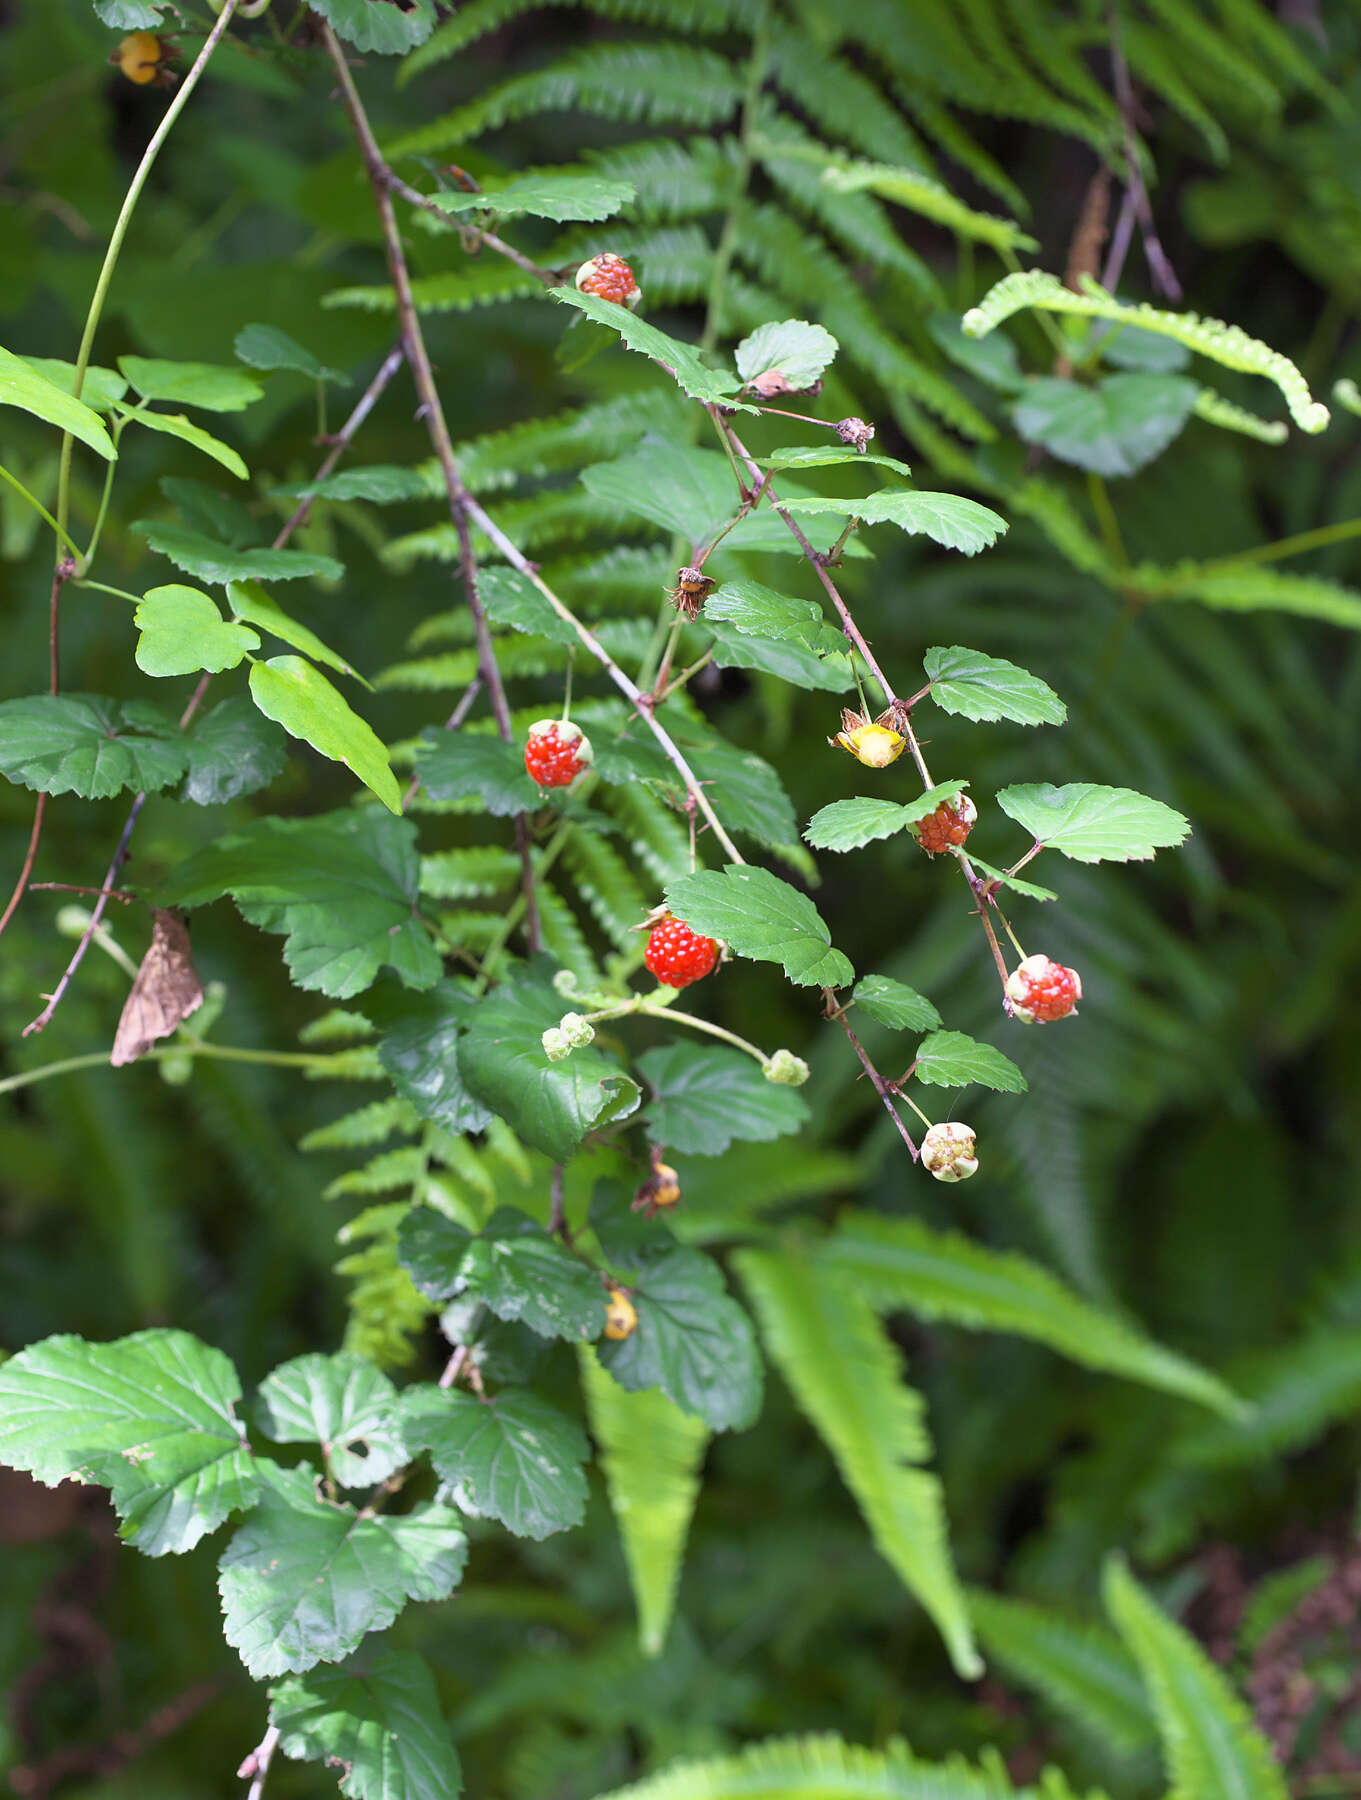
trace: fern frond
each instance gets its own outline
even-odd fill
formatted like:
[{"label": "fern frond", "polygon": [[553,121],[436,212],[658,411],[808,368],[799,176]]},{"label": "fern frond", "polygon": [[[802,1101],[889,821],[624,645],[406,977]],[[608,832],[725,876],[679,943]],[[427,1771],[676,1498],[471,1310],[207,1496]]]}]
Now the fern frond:
[{"label": "fern frond", "polygon": [[573,111],[616,121],[713,127],[731,115],[741,98],[742,82],[731,64],[715,52],[671,42],[664,44],[602,44],[571,51],[546,68],[510,77],[467,104],[385,145],[387,159],[446,150],[513,121],[547,112]]},{"label": "fern frond", "polygon": [[1138,81],[1157,95],[1201,135],[1209,155],[1216,164],[1223,165],[1229,158],[1229,139],[1218,121],[1186,81],[1178,63],[1168,52],[1166,41],[1160,32],[1135,18],[1122,25],[1122,44],[1130,69]]},{"label": "fern frond", "polygon": [[[707,293],[711,276],[714,251],[700,226],[689,224],[643,229],[618,228],[609,240],[628,259],[646,293],[649,306],[700,299]],[[600,233],[579,233],[563,242],[564,261],[579,261],[599,247]]]},{"label": "fern frond", "polygon": [[916,119],[924,132],[935,139],[944,152],[983,187],[1000,198],[1014,214],[1024,218],[1032,211],[1028,198],[1005,173],[997,162],[963,127],[946,106],[908,82],[898,80],[893,83],[894,96],[898,103]]},{"label": "fern frond", "polygon": [[1122,576],[1097,538],[1078,515],[1066,492],[1055,484],[1038,477],[1033,477],[1006,492],[1006,501],[1013,512],[1032,521],[1059,552],[1073,567],[1100,580],[1108,586],[1119,586]]},{"label": "fern frond", "polygon": [[1155,1728],[1136,1665],[1115,1633],[1092,1622],[1076,1623],[1048,1609],[982,1590],[968,1590],[970,1612],[985,1650],[1009,1675],[1042,1694],[1071,1724],[1121,1754],[1138,1753],[1155,1741]]},{"label": "fern frond", "polygon": [[604,802],[625,829],[631,852],[661,887],[690,871],[688,831],[673,811],[641,785],[611,787]]},{"label": "fern frond", "polygon": [[1194,416],[1223,429],[1230,430],[1268,444],[1277,445],[1285,441],[1288,436],[1288,428],[1282,420],[1266,420],[1230,401],[1213,389],[1202,388],[1193,407]]},{"label": "fern frond", "polygon": [[1109,1613],[1139,1665],[1152,1702],[1173,1786],[1167,1800],[1290,1800],[1283,1773],[1264,1737],[1224,1676],[1192,1637],[1153,1602],[1119,1559],[1109,1561],[1103,1578],[1103,1595]]},{"label": "fern frond", "polygon": [[1185,1436],[1176,1446],[1176,1461],[1193,1467],[1228,1468],[1294,1451],[1317,1439],[1332,1424],[1355,1416],[1361,1408],[1361,1331],[1317,1329],[1292,1344],[1244,1358],[1235,1368],[1236,1379],[1255,1408],[1250,1417],[1234,1427],[1216,1426]]},{"label": "fern frond", "polygon": [[[496,522],[524,551],[557,542],[576,541],[607,529],[616,534],[651,529],[640,520],[630,520],[585,489],[577,486],[545,490],[497,505]],[[391,567],[404,569],[416,562],[429,560],[456,563],[459,555],[458,536],[452,524],[442,523],[392,539],[383,547],[382,558]],[[495,545],[475,531],[474,543],[478,557],[489,560],[499,555]]]},{"label": "fern frond", "polygon": [[841,1214],[836,1232],[819,1248],[818,1263],[835,1271],[878,1309],[903,1308],[928,1319],[943,1319],[966,1328],[1006,1331],[1035,1340],[1086,1366],[1118,1374],[1198,1402],[1231,1418],[1243,1415],[1243,1404],[1217,1377],[1074,1294],[1045,1268],[1018,1254],[988,1249],[961,1234],[935,1231],[919,1219],[852,1211]]},{"label": "fern frond", "polygon": [[903,164],[928,177],[935,173],[929,155],[900,112],[885,100],[880,89],[843,58],[835,55],[810,56],[807,38],[801,33],[776,29],[770,42],[776,83],[824,135],[839,140],[871,158]]},{"label": "fern frond", "polygon": [[[375,689],[428,693],[437,693],[465,688],[475,677],[479,668],[479,654],[475,648],[409,660],[388,666],[374,676]],[[498,641],[497,656],[504,676],[541,676],[565,667],[565,650],[539,639],[515,637]]]},{"label": "fern frond", "polygon": [[1048,77],[1074,100],[1097,115],[1105,115],[1114,121],[1118,109],[1108,91],[1095,79],[1079,51],[1070,40],[1071,32],[1054,8],[1042,5],[1040,0],[1004,0],[1006,20],[1017,43],[1028,55],[1033,66],[1043,69]]},{"label": "fern frond", "polygon": [[696,138],[682,143],[672,138],[648,139],[612,148],[583,151],[584,160],[601,174],[631,182],[636,190],[631,212],[644,222],[675,222],[701,216],[726,206],[731,197],[738,156],[736,141],[730,137],[718,141]]},{"label": "fern frond", "polygon": [[984,1771],[955,1758],[946,1763],[918,1762],[903,1744],[893,1739],[882,1751],[852,1746],[834,1734],[759,1741],[732,1755],[677,1764],[635,1784],[602,1796],[600,1800],[1039,1800],[1033,1789],[1015,1789],[1002,1772]]},{"label": "fern frond", "polygon": [[868,190],[952,230],[956,235],[987,243],[1000,250],[1035,250],[1040,246],[1011,220],[977,212],[960,201],[941,184],[907,169],[876,163],[853,162],[842,165],[827,165],[822,182],[840,196]]},{"label": "fern frond", "polygon": [[410,1188],[422,1180],[426,1162],[425,1151],[420,1146],[406,1145],[377,1155],[358,1168],[346,1172],[331,1182],[323,1192],[323,1198],[329,1200],[352,1195],[370,1195]]},{"label": "fern frond", "polygon": [[1253,46],[1263,57],[1272,62],[1290,82],[1311,92],[1326,104],[1338,119],[1350,118],[1350,108],[1344,95],[1330,82],[1323,77],[1289,32],[1280,24],[1270,10],[1250,0],[1216,0],[1217,10],[1227,26],[1236,30],[1242,42]]},{"label": "fern frond", "polygon": [[1296,423],[1308,433],[1322,432],[1330,420],[1327,407],[1312,399],[1305,377],[1291,360],[1233,325],[1189,313],[1170,313],[1143,303],[1129,306],[1115,299],[1090,278],[1083,278],[1081,293],[1074,293],[1048,272],[1033,269],[1004,276],[962,320],[962,328],[969,336],[980,337],[1023,308],[1104,318],[1172,338],[1225,367],[1266,377],[1278,386]]},{"label": "fern frond", "polygon": [[580,467],[585,463],[617,456],[648,431],[669,435],[679,431],[686,416],[683,399],[670,388],[654,387],[592,405],[534,419],[457,444],[454,451],[465,486],[477,493],[509,488],[521,482]]},{"label": "fern frond", "polygon": [[349,1317],[342,1346],[385,1368],[402,1368],[414,1359],[413,1337],[437,1308],[420,1294],[398,1260],[396,1234],[409,1209],[408,1201],[368,1208],[336,1234],[341,1245],[363,1245],[335,1264],[336,1272],[349,1278],[352,1284],[347,1299]]},{"label": "fern frond", "polygon": [[537,896],[544,946],[562,967],[571,970],[583,987],[598,988],[602,978],[582,931],[569,905],[548,882],[541,880],[537,884]]},{"label": "fern frond", "polygon": [[350,1049],[335,1052],[323,1063],[316,1063],[302,1070],[304,1080],[382,1080],[386,1078],[375,1046],[359,1045]]},{"label": "fern frond", "polygon": [[648,910],[648,902],[629,865],[607,840],[590,830],[577,829],[567,838],[562,855],[562,863],[603,931],[619,951],[627,950],[637,942],[636,928]]},{"label": "fern frond", "polygon": [[305,1045],[337,1043],[351,1043],[373,1036],[373,1026],[360,1012],[342,1008],[333,1008],[316,1019],[309,1022],[298,1031],[299,1041]]},{"label": "fern frond", "polygon": [[883,1331],[869,1304],[834,1276],[791,1254],[743,1251],[735,1260],[758,1316],[766,1346],[800,1406],[818,1430],[864,1514],[877,1548],[936,1622],[960,1676],[974,1680],[983,1670],[972,1639],[967,1611],[950,1556],[942,1492],[938,1479],[920,1468],[932,1451],[919,1395],[903,1383],[898,1353]]},{"label": "fern frond", "polygon": [[1354,629],[1361,628],[1361,595],[1322,578],[1292,574],[1257,563],[1232,561],[1216,564],[1183,564],[1170,571],[1145,566],[1135,573],[1135,581],[1151,600],[1192,601],[1217,609],[1237,612],[1267,610],[1291,613]]},{"label": "fern frond", "polygon": [[580,1345],[579,1360],[588,1419],[622,1544],[637,1612],[640,1646],[647,1657],[659,1655],[667,1639],[689,1528],[699,1490],[699,1472],[710,1434],[703,1422],[679,1409],[659,1388],[628,1392],[600,1367],[593,1345]]},{"label": "fern frond", "polygon": [[366,1147],[383,1141],[395,1132],[412,1133],[420,1127],[419,1116],[407,1101],[396,1095],[358,1108],[327,1125],[310,1131],[298,1143],[303,1152]]},{"label": "fern frond", "polygon": [[421,860],[420,892],[435,899],[450,900],[475,898],[495,894],[519,879],[521,871],[520,858],[513,853],[496,846],[475,846],[448,850],[424,855]]},{"label": "fern frond", "polygon": [[602,603],[625,601],[635,605],[652,600],[659,602],[663,591],[675,583],[677,566],[667,547],[641,547],[617,545],[601,554],[556,561],[545,566],[544,575],[549,584],[572,604],[593,612]]},{"label": "fern frond", "polygon": [[1177,0],[1146,0],[1173,57],[1218,105],[1242,116],[1278,115],[1284,102],[1281,91],[1254,60],[1237,52],[1226,33],[1202,16],[1197,8],[1183,5]]},{"label": "fern frond", "polygon": [[[423,314],[462,311],[542,294],[544,284],[506,260],[471,263],[458,269],[412,279],[412,298],[418,312]],[[321,297],[323,309],[356,309],[376,313],[396,313],[395,293],[389,284],[333,289]]]}]

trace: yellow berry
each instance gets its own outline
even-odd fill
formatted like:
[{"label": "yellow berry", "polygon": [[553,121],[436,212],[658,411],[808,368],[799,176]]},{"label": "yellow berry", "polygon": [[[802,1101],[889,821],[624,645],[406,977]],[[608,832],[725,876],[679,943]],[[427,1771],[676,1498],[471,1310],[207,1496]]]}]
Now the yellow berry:
[{"label": "yellow berry", "polygon": [[153,82],[166,55],[158,35],[148,31],[138,31],[125,36],[119,44],[115,58],[117,65],[128,79],[139,85],[145,85]]},{"label": "yellow berry", "polygon": [[635,1307],[625,1291],[617,1287],[609,1290],[607,1305],[607,1320],[604,1332],[605,1337],[614,1340],[623,1340],[631,1336],[637,1325],[637,1315]]}]

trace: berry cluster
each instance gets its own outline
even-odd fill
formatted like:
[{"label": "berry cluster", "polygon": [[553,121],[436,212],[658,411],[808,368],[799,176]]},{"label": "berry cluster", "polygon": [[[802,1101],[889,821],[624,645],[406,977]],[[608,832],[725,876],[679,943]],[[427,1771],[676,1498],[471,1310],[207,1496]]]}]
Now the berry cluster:
[{"label": "berry cluster", "polygon": [[719,961],[720,944],[714,939],[697,935],[682,921],[664,911],[649,921],[651,927],[644,958],[646,966],[664,985],[680,989],[708,975]]},{"label": "berry cluster", "polygon": [[641,298],[641,293],[630,265],[619,256],[606,252],[591,258],[580,266],[575,277],[575,284],[579,290],[614,303],[631,307],[636,305]]},{"label": "berry cluster", "polygon": [[555,788],[567,786],[590,765],[593,757],[591,744],[579,727],[566,720],[540,720],[530,726],[524,754],[526,770],[540,787]]},{"label": "berry cluster", "polygon": [[914,828],[918,843],[928,853],[934,855],[964,845],[977,819],[977,809],[967,795],[961,794],[953,801],[944,801],[927,817],[917,822]]},{"label": "berry cluster", "polygon": [[1015,1018],[1026,1023],[1055,1021],[1074,1013],[1077,1001],[1082,997],[1082,985],[1077,971],[1054,962],[1042,953],[1025,957],[1008,978],[1006,992]]}]

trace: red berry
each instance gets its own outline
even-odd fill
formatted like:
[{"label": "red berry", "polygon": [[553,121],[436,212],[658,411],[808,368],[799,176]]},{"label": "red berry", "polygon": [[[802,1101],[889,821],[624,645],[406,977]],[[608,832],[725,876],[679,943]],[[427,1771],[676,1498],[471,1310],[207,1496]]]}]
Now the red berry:
[{"label": "red berry", "polygon": [[953,802],[943,801],[933,812],[917,822],[913,829],[922,848],[933,855],[964,844],[977,818],[977,809],[966,795],[960,794]]},{"label": "red berry", "polygon": [[1072,1014],[1082,994],[1081,981],[1077,971],[1054,962],[1044,954],[1026,956],[1008,978],[1006,990],[1014,1016],[1022,1022],[1052,1022]]},{"label": "red berry", "polygon": [[678,989],[702,978],[711,972],[719,959],[720,947],[716,940],[696,935],[684,922],[667,913],[662,913],[652,924],[644,959],[646,965],[662,984]]},{"label": "red berry", "polygon": [[606,252],[593,257],[581,265],[576,274],[575,283],[579,290],[621,305],[634,306],[642,296],[630,265],[619,256]]},{"label": "red berry", "polygon": [[525,747],[525,767],[534,781],[544,788],[566,787],[588,767],[593,757],[592,747],[580,728],[568,721],[541,720],[531,725]]}]

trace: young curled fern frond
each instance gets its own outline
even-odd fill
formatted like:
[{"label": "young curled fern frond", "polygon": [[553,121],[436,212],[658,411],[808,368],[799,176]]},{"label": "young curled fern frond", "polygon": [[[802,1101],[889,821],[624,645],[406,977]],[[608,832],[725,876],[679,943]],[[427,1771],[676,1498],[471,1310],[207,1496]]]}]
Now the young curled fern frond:
[{"label": "young curled fern frond", "polygon": [[1281,420],[1263,420],[1257,415],[1237,405],[1210,388],[1202,388],[1193,408],[1195,416],[1220,428],[1237,432],[1267,444],[1277,445],[1285,441],[1288,435],[1288,426]]},{"label": "young curled fern frond", "polygon": [[1189,313],[1173,313],[1142,303],[1127,306],[1090,278],[1082,278],[1082,292],[1073,292],[1048,271],[1032,270],[1015,272],[1001,279],[962,319],[962,330],[971,337],[980,338],[1016,313],[1027,308],[1107,319],[1175,340],[1229,369],[1263,376],[1278,386],[1297,425],[1308,433],[1324,431],[1330,420],[1329,408],[1312,398],[1305,376],[1291,360],[1234,325]]}]

